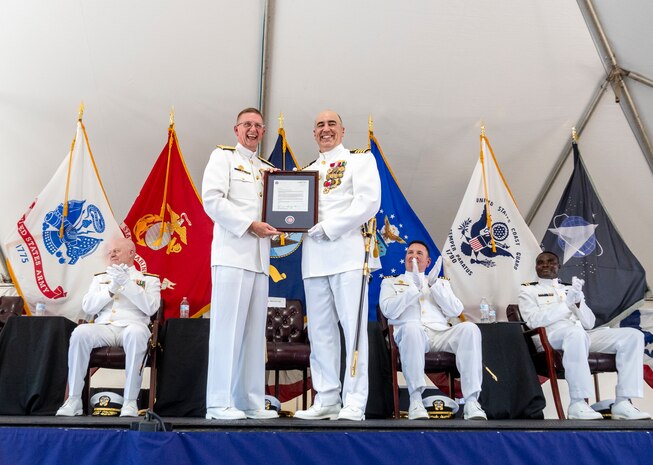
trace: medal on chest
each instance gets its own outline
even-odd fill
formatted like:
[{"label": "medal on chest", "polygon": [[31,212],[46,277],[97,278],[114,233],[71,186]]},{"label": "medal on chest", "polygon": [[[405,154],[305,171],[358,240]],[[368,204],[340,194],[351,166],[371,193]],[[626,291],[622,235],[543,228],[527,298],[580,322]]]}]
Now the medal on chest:
[{"label": "medal on chest", "polygon": [[345,171],[347,162],[344,160],[340,160],[334,162],[330,164],[326,174],[326,179],[323,184],[324,188],[323,193],[327,194],[333,189],[334,189],[340,185]]}]

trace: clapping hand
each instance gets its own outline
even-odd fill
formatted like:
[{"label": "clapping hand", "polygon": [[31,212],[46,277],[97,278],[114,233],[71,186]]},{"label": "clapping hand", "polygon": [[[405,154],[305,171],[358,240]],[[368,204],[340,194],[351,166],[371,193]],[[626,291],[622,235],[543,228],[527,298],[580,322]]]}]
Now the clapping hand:
[{"label": "clapping hand", "polygon": [[440,272],[442,265],[442,256],[440,256],[437,260],[435,264],[430,271],[427,276],[428,284],[429,286],[433,286],[434,283],[437,282]]},{"label": "clapping hand", "polygon": [[418,290],[422,289],[423,282],[418,269],[417,261],[414,257],[412,260],[412,267],[410,275],[414,283]]},{"label": "clapping hand", "polygon": [[582,300],[584,296],[582,289],[584,282],[585,281],[574,276],[572,279],[572,284],[571,288],[567,291],[566,304],[571,305],[579,304]]}]

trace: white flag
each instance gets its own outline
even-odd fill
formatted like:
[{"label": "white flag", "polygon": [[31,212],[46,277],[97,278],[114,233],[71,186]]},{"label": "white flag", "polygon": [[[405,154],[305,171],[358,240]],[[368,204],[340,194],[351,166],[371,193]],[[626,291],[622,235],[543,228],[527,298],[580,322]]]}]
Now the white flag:
[{"label": "white flag", "polygon": [[88,289],[94,274],[103,271],[107,265],[105,245],[110,239],[123,236],[114,217],[105,194],[89,147],[85,129],[80,120],[73,146],[51,179],[26,212],[18,221],[16,226],[4,243],[8,264],[16,287],[33,313],[37,303],[44,302],[46,315],[64,316],[76,322],[82,314],[81,301]]},{"label": "white flag", "polygon": [[499,168],[487,138],[481,134],[481,149],[480,156],[442,251],[446,276],[450,278],[453,289],[464,305],[466,315],[473,321],[479,321],[479,303],[484,296],[495,309],[498,320],[505,320],[505,311],[508,304],[517,303],[521,283],[535,279],[535,258],[541,252],[538,243],[521,215]]}]

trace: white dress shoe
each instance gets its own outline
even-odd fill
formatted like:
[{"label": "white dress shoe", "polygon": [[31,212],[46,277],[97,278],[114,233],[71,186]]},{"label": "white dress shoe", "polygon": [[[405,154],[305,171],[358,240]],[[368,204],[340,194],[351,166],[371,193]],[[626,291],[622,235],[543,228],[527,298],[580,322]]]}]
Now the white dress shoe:
[{"label": "white dress shoe", "polygon": [[136,400],[128,400],[130,401],[125,401],[121,409],[120,416],[123,417],[138,417],[139,415],[138,408]]},{"label": "white dress shoe", "polygon": [[359,421],[365,420],[364,411],[357,407],[353,406],[344,406],[340,411],[337,417],[338,420],[342,420]]},{"label": "white dress shoe", "polygon": [[234,420],[245,419],[247,418],[246,413],[234,407],[220,407],[218,408],[213,408],[207,409],[206,419],[227,420]]},{"label": "white dress shoe", "polygon": [[278,412],[275,410],[257,409],[259,410],[247,410],[244,412],[247,418],[252,419],[274,419],[279,417]]},{"label": "white dress shoe", "polygon": [[611,410],[612,419],[619,420],[642,420],[651,419],[651,415],[649,413],[643,412],[639,410],[630,402],[626,400],[612,405]]},{"label": "white dress shoe", "polygon": [[424,419],[429,419],[428,413],[426,409],[423,404],[423,402],[420,398],[420,400],[414,400],[410,402],[408,414],[408,420]]},{"label": "white dress shoe", "polygon": [[77,397],[69,397],[60,408],[56,411],[56,416],[79,416],[83,414],[82,403],[81,398]]},{"label": "white dress shoe", "polygon": [[464,407],[464,420],[487,420],[487,415],[481,407],[478,401],[474,399],[470,399],[465,402]]},{"label": "white dress shoe", "polygon": [[568,419],[575,420],[598,420],[603,419],[603,416],[598,412],[592,409],[585,401],[579,401],[574,403],[569,406],[567,415]]},{"label": "white dress shoe", "polygon": [[309,409],[305,410],[299,410],[295,412],[294,417],[295,418],[307,420],[335,419],[337,418],[341,408],[339,404],[336,404],[328,406],[322,406],[318,404],[313,404]]}]

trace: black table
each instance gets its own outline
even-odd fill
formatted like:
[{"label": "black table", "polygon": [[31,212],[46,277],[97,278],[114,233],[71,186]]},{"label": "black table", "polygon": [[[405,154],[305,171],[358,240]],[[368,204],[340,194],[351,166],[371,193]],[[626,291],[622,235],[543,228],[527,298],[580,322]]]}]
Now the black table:
[{"label": "black table", "polygon": [[517,323],[505,322],[506,323],[479,324],[482,336],[483,362],[484,366],[482,388],[480,402],[489,419],[510,419],[514,418],[531,419],[543,419],[543,410],[545,406],[545,398],[523,336],[521,325]]},{"label": "black table", "polygon": [[[208,355],[209,319],[173,319],[167,319],[159,337],[161,348],[158,360],[157,397],[154,409],[156,413],[162,416],[181,417],[204,417],[206,412],[206,387]],[[377,322],[368,322],[368,336],[370,348],[369,367],[370,392],[366,413],[369,418],[385,418],[392,412],[392,398],[389,357]]]},{"label": "black table", "polygon": [[0,333],[0,415],[54,415],[63,402],[66,388],[68,371],[67,358],[70,335],[77,325],[64,317],[42,317],[23,316],[10,318]]}]

